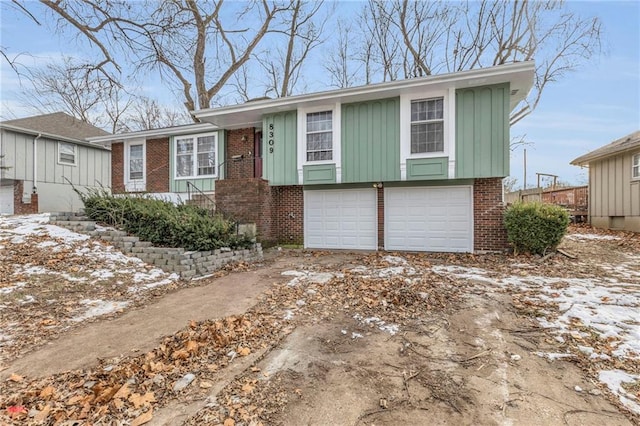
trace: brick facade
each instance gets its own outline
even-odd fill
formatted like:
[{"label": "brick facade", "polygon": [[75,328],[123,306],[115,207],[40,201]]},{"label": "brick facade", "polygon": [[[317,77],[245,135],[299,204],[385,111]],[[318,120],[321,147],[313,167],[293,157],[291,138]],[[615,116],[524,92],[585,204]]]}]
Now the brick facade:
[{"label": "brick facade", "polygon": [[111,189],[112,193],[121,193],[125,192],[124,185],[124,143],[114,143],[111,147],[111,164],[112,168],[111,175]]},{"label": "brick facade", "polygon": [[284,244],[297,244],[302,245],[304,240],[304,205],[303,188],[300,184],[295,186],[281,186],[273,187],[275,207],[275,214],[274,221],[278,238],[277,241]]},{"label": "brick facade", "polygon": [[377,189],[377,226],[378,250],[384,250],[385,241],[384,234],[385,230],[384,223],[385,218],[384,215],[384,189],[381,187]]},{"label": "brick facade", "polygon": [[[169,192],[170,168],[170,160],[169,137],[153,139],[147,139],[145,146],[146,156],[145,160],[146,164],[146,192],[162,193]],[[112,193],[125,193],[124,175],[125,173],[124,143],[113,143],[111,149],[112,160],[111,187]]]},{"label": "brick facade", "polygon": [[256,223],[258,239],[266,245],[277,243],[296,244],[303,244],[303,193],[302,186],[270,186],[266,180],[255,178],[247,179],[226,179],[217,182],[215,194],[216,207],[218,211],[235,220],[246,223]]},{"label": "brick facade", "polygon": [[30,193],[30,202],[27,203],[23,202],[23,197],[24,185],[22,180],[14,181],[14,214],[34,214],[39,212],[38,193]]},{"label": "brick facade", "polygon": [[502,178],[486,178],[482,179],[475,179],[473,188],[474,216],[474,251],[501,251],[508,248],[507,236],[503,221],[504,206],[502,200]]},{"label": "brick facade", "polygon": [[269,186],[267,181],[260,179],[249,178],[251,179],[229,179],[221,180],[216,183],[215,199],[217,210],[226,216],[243,223],[255,223],[259,240],[268,244],[276,241],[277,237],[273,223],[274,202],[273,195],[273,187]]},{"label": "brick facade", "polygon": [[226,131],[226,152],[222,172],[226,179],[237,179],[254,178],[255,174],[254,150],[255,132],[255,128],[245,128]]},{"label": "brick facade", "polygon": [[170,168],[169,137],[154,139],[146,139],[146,192],[161,193],[169,192]]}]

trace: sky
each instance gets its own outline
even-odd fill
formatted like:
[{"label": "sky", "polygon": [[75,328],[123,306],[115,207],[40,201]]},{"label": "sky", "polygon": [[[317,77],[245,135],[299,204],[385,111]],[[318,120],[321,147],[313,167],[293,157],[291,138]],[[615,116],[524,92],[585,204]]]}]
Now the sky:
[{"label": "sky", "polygon": [[[577,185],[587,184],[587,170],[568,164],[579,156],[640,129],[640,1],[569,1],[569,8],[582,14],[596,16],[601,19],[604,29],[603,39],[604,51],[602,55],[546,88],[541,101],[536,110],[511,128],[511,136],[523,135],[527,143],[511,151],[511,176],[517,179],[516,187],[522,187],[524,180],[524,149],[527,157],[527,187],[536,186],[536,173],[555,174],[562,183]],[[74,43],[52,34],[48,27],[36,25],[26,17],[7,5],[7,0],[0,0],[0,45],[13,55],[24,51],[21,62],[40,64],[62,55],[75,55],[78,50]],[[25,106],[18,94],[21,81],[2,58],[0,62],[0,118],[5,119],[33,115],[34,111]],[[164,91],[161,82],[150,78],[143,90],[155,95],[162,94],[164,101],[179,105],[173,95]]]}]

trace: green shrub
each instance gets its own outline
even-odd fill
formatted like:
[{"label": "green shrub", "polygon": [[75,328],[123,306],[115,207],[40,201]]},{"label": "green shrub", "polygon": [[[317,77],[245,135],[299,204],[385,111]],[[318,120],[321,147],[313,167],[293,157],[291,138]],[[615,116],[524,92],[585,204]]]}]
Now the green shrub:
[{"label": "green shrub", "polygon": [[529,203],[516,203],[506,209],[504,216],[504,220],[509,242],[513,245],[516,252],[526,252],[543,255],[549,251],[555,249],[565,235],[569,222],[569,214],[564,208],[551,204],[545,204],[537,202]]},{"label": "green shrub", "polygon": [[93,220],[111,225],[137,236],[144,241],[149,241],[158,246],[179,247],[195,251],[207,251],[223,247],[244,248],[251,246],[252,242],[250,238],[236,234],[236,224],[219,214],[212,215],[205,209],[195,206],[182,204],[176,205],[170,202],[139,196],[113,196],[104,190],[92,190],[85,193],[78,192],[85,206],[85,213]]}]

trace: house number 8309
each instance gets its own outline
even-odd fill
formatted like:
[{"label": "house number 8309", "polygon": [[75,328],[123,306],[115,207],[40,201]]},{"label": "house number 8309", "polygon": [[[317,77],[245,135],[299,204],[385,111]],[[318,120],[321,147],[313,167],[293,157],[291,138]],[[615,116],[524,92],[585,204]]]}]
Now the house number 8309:
[{"label": "house number 8309", "polygon": [[273,153],[274,151],[274,146],[273,148],[274,142],[274,126],[271,122],[271,124],[269,124],[268,141],[269,149],[269,153]]}]

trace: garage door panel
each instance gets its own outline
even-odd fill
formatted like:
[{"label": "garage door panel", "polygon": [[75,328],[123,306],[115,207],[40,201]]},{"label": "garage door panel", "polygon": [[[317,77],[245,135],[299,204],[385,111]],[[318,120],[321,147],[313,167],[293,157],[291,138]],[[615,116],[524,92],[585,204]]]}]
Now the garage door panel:
[{"label": "garage door panel", "polygon": [[473,220],[471,187],[465,186],[455,186],[453,187],[429,187],[385,188],[385,249],[391,250],[466,252],[472,251],[472,228]]},{"label": "garage door panel", "polygon": [[305,213],[304,218],[305,247],[312,248],[351,249],[377,249],[377,198],[375,190],[367,189],[351,189],[349,190],[309,190],[304,192]]}]

